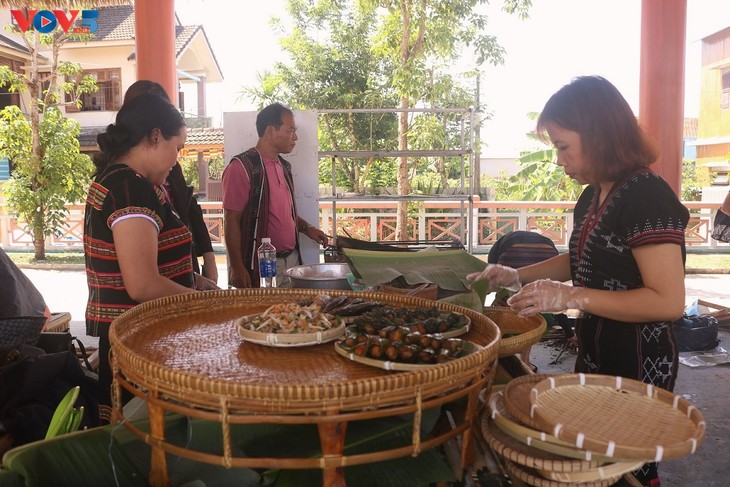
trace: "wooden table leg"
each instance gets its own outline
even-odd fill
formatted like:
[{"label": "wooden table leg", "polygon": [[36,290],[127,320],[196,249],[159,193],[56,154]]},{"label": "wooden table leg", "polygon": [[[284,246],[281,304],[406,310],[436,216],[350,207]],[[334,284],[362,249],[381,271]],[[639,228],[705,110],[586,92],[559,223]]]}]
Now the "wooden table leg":
[{"label": "wooden table leg", "polygon": [[[169,483],[165,452],[162,448],[155,446],[154,441],[151,444],[151,462],[149,482],[152,487],[167,487]],[[165,437],[165,413],[162,407],[149,400],[147,404],[150,424],[150,432],[153,440],[163,441]]]},{"label": "wooden table leg", "polygon": [[[328,457],[342,457],[344,452],[345,436],[347,426],[347,422],[338,422],[336,423],[318,423],[318,429],[325,465],[327,464]],[[344,471],[342,467],[338,466],[336,467],[325,467],[323,470],[323,486],[328,487],[345,487]]]}]

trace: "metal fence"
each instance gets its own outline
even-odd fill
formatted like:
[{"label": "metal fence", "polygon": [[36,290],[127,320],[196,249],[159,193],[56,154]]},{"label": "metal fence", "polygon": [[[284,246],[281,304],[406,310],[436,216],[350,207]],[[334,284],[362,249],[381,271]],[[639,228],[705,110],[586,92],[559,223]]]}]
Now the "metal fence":
[{"label": "metal fence", "polygon": [[[566,249],[573,224],[572,202],[482,201],[475,195],[471,211],[467,209],[462,201],[420,201],[413,204],[410,211],[409,234],[412,240],[437,240],[458,239],[464,234],[472,242],[463,242],[467,248],[470,243],[474,253],[485,253],[500,236],[515,230],[536,231],[550,238],[559,249]],[[339,200],[334,211],[330,202],[320,202],[320,228],[330,235],[335,215],[338,233],[365,240],[385,242],[395,240],[396,202],[375,199],[351,201]],[[713,219],[721,203],[684,202],[690,212],[690,221],[686,230],[687,247],[699,249],[728,249],[730,245],[715,241],[710,236],[714,223]],[[46,249],[82,249],[84,205],[68,205],[69,213],[64,228],[46,240]],[[0,242],[5,248],[20,249],[32,249],[32,239],[24,225],[0,210]],[[224,245],[223,211],[221,202],[200,202],[214,247],[222,249]],[[471,227],[466,219],[471,219],[472,235],[466,230]]]}]

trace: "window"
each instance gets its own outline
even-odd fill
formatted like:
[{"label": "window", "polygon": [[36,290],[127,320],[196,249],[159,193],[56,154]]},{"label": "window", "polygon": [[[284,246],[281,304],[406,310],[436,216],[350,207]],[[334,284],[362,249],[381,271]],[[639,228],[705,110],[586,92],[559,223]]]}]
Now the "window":
[{"label": "window", "polygon": [[[11,92],[8,85],[4,84],[0,86],[0,110],[11,105],[20,106],[20,98],[18,92]],[[6,57],[0,56],[0,65],[8,66],[11,70],[22,74],[22,64],[20,62]]]},{"label": "window", "polygon": [[79,79],[86,75],[90,75],[96,78],[98,88],[97,92],[85,94],[81,96],[81,108],[77,110],[76,106],[68,106],[66,111],[115,111],[119,109],[121,105],[121,70],[117,67],[116,69],[98,70],[85,70],[79,75]]},{"label": "window", "polygon": [[730,69],[724,69],[722,73],[722,81],[721,104],[721,108],[726,109],[730,108]]}]

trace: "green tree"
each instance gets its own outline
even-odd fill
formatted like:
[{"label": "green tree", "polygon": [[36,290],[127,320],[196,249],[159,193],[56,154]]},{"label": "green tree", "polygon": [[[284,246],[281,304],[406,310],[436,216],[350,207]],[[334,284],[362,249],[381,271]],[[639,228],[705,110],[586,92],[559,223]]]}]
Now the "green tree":
[{"label": "green tree", "polygon": [[705,168],[698,168],[696,161],[692,160],[683,159],[682,164],[681,197],[682,201],[700,201],[702,193],[702,188],[712,185],[712,180],[716,177],[716,173],[710,171]]},{"label": "green tree", "polygon": [[[364,0],[360,3],[383,13],[376,31],[375,49],[395,67],[392,76],[392,83],[399,99],[398,148],[401,152],[409,150],[410,125],[407,109],[417,106],[427,95],[429,75],[437,68],[443,73],[460,58],[465,50],[472,49],[477,67],[488,61],[493,64],[503,63],[504,50],[498,45],[495,36],[487,34],[487,16],[479,12],[479,5],[487,4],[486,0]],[[398,162],[398,195],[410,194],[408,159],[405,155]],[[403,200],[398,206],[396,239],[403,240],[407,238],[408,206]],[[531,0],[511,0],[505,3],[505,10],[525,16]]]},{"label": "green tree", "polygon": [[[379,115],[356,113],[326,115],[319,122],[320,146],[324,151],[373,150],[380,151],[426,149],[453,142],[459,133],[459,122],[436,115],[418,115],[408,110],[415,108],[445,108],[473,106],[473,90],[452,74],[455,63],[467,48],[473,50],[476,67],[488,61],[495,64],[503,62],[504,52],[493,36],[486,34],[486,17],[477,11],[487,0],[405,0],[393,1],[353,0],[342,2],[327,0],[289,0],[288,7],[293,26],[281,41],[292,60],[292,64],[279,64],[262,76],[258,88],[243,91],[261,104],[284,99],[293,107],[322,109],[399,108],[391,113]],[[418,181],[427,170],[440,173],[439,185],[444,189],[462,162],[458,160],[401,157],[398,161],[371,158],[363,162],[338,157],[336,183],[352,184],[355,190],[362,190],[366,185],[395,180],[401,195],[410,194],[409,178]],[[512,0],[505,2],[505,10],[525,16],[530,0]],[[406,239],[407,204],[399,205],[398,217],[399,239]],[[331,161],[321,161],[319,174],[324,175],[332,165]],[[284,33],[283,23],[278,21],[274,23]]]},{"label": "green tree", "polygon": [[[360,9],[352,2],[343,2],[290,0],[286,6],[292,25],[287,33],[281,19],[274,19],[274,26],[282,33],[281,44],[291,59],[291,63],[278,63],[270,70],[261,74],[256,87],[243,89],[241,95],[249,97],[262,106],[277,100],[285,100],[290,107],[301,109],[373,109],[395,106],[396,101],[385,73],[392,71],[373,52],[370,39],[372,26],[376,23],[375,13]],[[351,113],[327,113],[320,116],[319,139],[320,150],[344,151],[356,151],[372,149],[393,150],[395,142],[394,133],[396,120],[393,114]],[[388,180],[388,163],[373,157],[364,162],[355,158],[337,157],[335,161],[336,169],[336,185],[356,191],[364,191],[372,171],[376,172],[378,178]],[[331,161],[323,160],[320,164],[321,182],[331,182]]]},{"label": "green tree", "polygon": [[39,123],[41,160],[36,160],[28,150],[32,141],[30,125],[18,107],[10,106],[0,112],[0,154],[10,159],[13,163],[12,177],[2,185],[8,209],[27,225],[26,230],[33,238],[36,260],[45,259],[44,239],[66,225],[65,220],[68,213],[65,203],[81,201],[85,194],[86,184],[93,168],[88,156],[79,153],[79,144],[77,138],[81,129],[77,121],[65,118],[58,108],[48,108]]},{"label": "green tree", "polygon": [[[27,225],[26,231],[32,236],[36,260],[45,260],[45,237],[55,232],[63,225],[67,213],[65,203],[81,201],[93,166],[88,156],[80,154],[77,137],[80,130],[78,122],[64,118],[57,106],[72,103],[80,104],[80,95],[97,91],[96,82],[89,76],[77,79],[82,68],[79,64],[59,61],[60,47],[70,39],[88,40],[91,35],[66,34],[60,28],[49,34],[40,34],[32,28],[22,35],[16,26],[7,26],[22,37],[30,54],[30,67],[24,74],[15,73],[6,66],[0,66],[0,85],[6,85],[13,91],[27,91],[30,97],[29,112],[27,117],[15,106],[6,107],[0,114],[0,156],[9,157],[13,166],[11,177],[3,186],[7,208]],[[41,68],[41,64],[50,64],[50,68]],[[50,54],[41,52],[42,48],[50,50]],[[50,59],[41,63],[42,56]]]}]

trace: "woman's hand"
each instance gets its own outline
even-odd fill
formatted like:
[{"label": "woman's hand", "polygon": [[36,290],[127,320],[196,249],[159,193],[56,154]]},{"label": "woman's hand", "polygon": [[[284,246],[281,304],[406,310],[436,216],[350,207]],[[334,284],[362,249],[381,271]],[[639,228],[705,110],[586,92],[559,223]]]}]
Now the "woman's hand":
[{"label": "woman's hand", "polygon": [[502,288],[512,291],[518,291],[521,287],[520,277],[517,269],[497,264],[489,264],[482,272],[470,274],[466,276],[467,280],[474,281],[478,281],[488,279],[489,283],[488,293],[497,289]]},{"label": "woman's hand", "polygon": [[579,288],[570,285],[547,279],[543,279],[532,282],[526,285],[516,294],[507,300],[507,304],[512,308],[518,311],[518,315],[524,317],[545,312],[560,312],[570,309],[583,309],[585,304],[579,297]]},{"label": "woman's hand", "polygon": [[195,289],[199,291],[214,290],[220,289],[215,282],[210,279],[199,274],[194,274],[195,280]]}]

